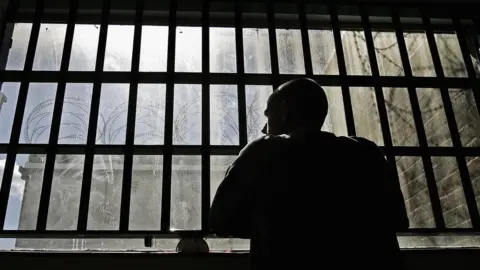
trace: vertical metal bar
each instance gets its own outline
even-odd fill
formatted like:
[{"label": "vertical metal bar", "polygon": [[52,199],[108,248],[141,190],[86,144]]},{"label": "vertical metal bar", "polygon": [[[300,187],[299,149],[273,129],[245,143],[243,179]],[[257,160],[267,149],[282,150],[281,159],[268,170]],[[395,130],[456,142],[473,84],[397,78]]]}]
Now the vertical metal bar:
[{"label": "vertical metal bar", "polygon": [[[13,40],[12,38],[14,27],[14,16],[16,12],[17,7],[16,7],[19,1],[8,1],[8,4],[6,8],[1,10],[0,19],[0,31],[1,29],[0,38],[1,43],[0,46],[0,70],[5,70],[11,45]],[[2,75],[0,74],[0,87],[3,83],[3,79],[1,77]]]},{"label": "vertical metal bar", "polygon": [[[385,100],[382,87],[374,86],[377,105],[380,121],[385,149],[385,153],[390,168],[391,178],[386,180],[392,182],[396,189],[400,190],[401,189],[395,157],[392,151],[393,146],[391,134],[389,126]],[[375,81],[380,78],[379,69],[375,50],[375,46],[371,30],[371,26],[367,7],[360,7],[361,19],[365,36],[366,44],[371,68],[372,76]]]},{"label": "vertical metal bar", "polygon": [[[476,228],[480,226],[480,215],[477,206],[474,193],[465,158],[460,156],[456,156],[457,161],[468,209],[472,224]],[[422,20],[425,27],[428,43],[432,57],[433,64],[438,78],[443,79],[445,78],[441,63],[440,57],[436,43],[432,25],[429,17],[428,16],[428,11],[422,9]],[[453,147],[459,149],[462,147],[457,125],[448,91],[445,87],[441,87],[440,91],[449,128],[452,140]]]},{"label": "vertical metal bar", "polygon": [[130,87],[128,103],[128,109],[127,122],[124,167],[124,172],[122,186],[122,193],[120,217],[120,232],[126,232],[129,230],[131,193],[132,179],[133,161],[135,133],[136,107],[137,103],[138,83],[138,75],[139,71],[141,46],[144,0],[136,0],[136,10],[134,31],[132,57],[130,77]]},{"label": "vertical metal bar", "polygon": [[273,81],[273,85],[274,91],[278,87],[280,83],[279,78],[279,73],[278,54],[276,38],[275,18],[274,7],[275,1],[268,1],[267,6],[268,33],[269,33],[270,56],[271,62],[271,68]]},{"label": "vertical metal bar", "polygon": [[25,107],[27,99],[29,87],[29,82],[32,71],[35,53],[37,45],[40,27],[44,9],[44,0],[36,0],[35,13],[29,42],[27,50],[24,68],[24,75],[21,82],[14,119],[12,129],[9,145],[7,149],[7,155],[1,189],[0,192],[0,228],[3,228],[4,224],[8,201],[11,185],[18,147],[18,142],[20,137]]},{"label": "vertical metal bar", "polygon": [[[438,192],[434,175],[432,163],[430,157],[425,154],[422,154],[422,160],[424,165],[425,175],[434,217],[435,224],[437,229],[445,229],[445,222],[443,216]],[[416,90],[413,86],[409,85],[407,87],[413,115],[414,122],[418,137],[420,147],[423,153],[427,153],[428,144],[423,122],[421,115],[421,111],[417,95]],[[413,76],[410,64],[402,26],[398,12],[395,8],[391,8],[392,18],[393,23],[396,35],[402,63],[404,69],[404,73],[407,80],[405,81],[410,81]]]},{"label": "vertical metal bar", "polygon": [[167,57],[167,71],[166,94],[165,129],[164,143],[165,145],[163,166],[162,195],[161,218],[161,230],[165,232],[169,231],[170,227],[171,195],[171,187],[173,143],[173,125],[174,99],[175,53],[176,31],[176,20],[177,0],[171,0],[169,10],[169,31]]},{"label": "vertical metal bar", "polygon": [[107,39],[111,0],[103,0],[102,14],[96,61],[93,87],[91,103],[91,109],[90,113],[87,140],[87,144],[83,177],[79,210],[79,215],[77,229],[80,232],[85,232],[87,228],[91,184],[93,169],[95,145],[96,143],[96,135],[100,101],[102,85],[101,79],[104,65],[106,45]]},{"label": "vertical metal bar", "polygon": [[59,133],[64,100],[67,81],[68,69],[72,47],[75,26],[78,4],[78,0],[70,0],[70,8],[68,22],[65,39],[60,70],[60,78],[58,83],[53,112],[52,122],[46,161],[41,193],[40,197],[39,212],[37,218],[37,231],[45,231],[47,225],[48,213],[50,198],[55,166],[55,155],[58,142]]},{"label": "vertical metal bar", "polygon": [[[368,12],[365,7],[360,7],[361,19],[365,36],[366,44],[371,68],[372,76],[374,80],[378,80],[380,76],[373,37],[372,35]],[[379,115],[385,149],[389,152],[393,146],[388,120],[387,112],[382,88],[376,85],[374,88]]]},{"label": "vertical metal bar", "polygon": [[210,154],[209,150],[210,146],[210,87],[209,74],[210,70],[209,37],[210,39],[209,30],[209,0],[203,0],[202,7],[202,71],[202,137],[201,154],[202,158],[201,177],[201,195],[202,193],[201,202],[201,215],[202,231],[207,232],[208,228],[208,218],[210,207]]},{"label": "vertical metal bar", "polygon": [[[472,62],[469,49],[467,43],[467,36],[463,25],[462,24],[460,19],[453,14],[452,19],[454,26],[459,42],[460,47],[468,76],[471,82],[472,89],[471,90],[473,93],[478,114],[480,114],[480,95],[479,91],[480,87],[478,79],[476,78],[476,74],[474,66]],[[470,193],[473,191],[473,186],[471,190],[467,185],[467,190],[464,186],[465,196],[470,197],[475,201],[476,201],[474,193]],[[463,167],[464,173],[467,173],[468,167],[465,163],[461,165]],[[472,227],[478,229],[479,223],[473,222],[472,218]],[[457,157],[463,160],[466,157]],[[460,170],[460,163],[459,168]]]},{"label": "vertical metal bar", "polygon": [[349,136],[355,136],[356,134],[354,120],[353,111],[349,89],[347,82],[347,73],[342,44],[341,33],[338,15],[337,6],[329,6],[330,13],[333,33],[335,43],[335,47],[338,64],[339,73],[342,82],[341,85],[346,121],[347,128],[347,132]]},{"label": "vertical metal bar", "polygon": [[239,137],[240,147],[242,148],[247,145],[248,140],[247,129],[247,121],[246,117],[247,113],[246,106],[245,78],[244,54],[243,47],[243,28],[242,1],[235,2],[235,40],[236,44],[237,78],[238,78],[237,91],[239,115]]},{"label": "vertical metal bar", "polygon": [[309,39],[308,32],[307,19],[306,15],[305,4],[300,3],[298,6],[299,17],[301,33],[304,61],[306,74],[307,76],[311,76],[313,75],[313,71],[311,55]]}]

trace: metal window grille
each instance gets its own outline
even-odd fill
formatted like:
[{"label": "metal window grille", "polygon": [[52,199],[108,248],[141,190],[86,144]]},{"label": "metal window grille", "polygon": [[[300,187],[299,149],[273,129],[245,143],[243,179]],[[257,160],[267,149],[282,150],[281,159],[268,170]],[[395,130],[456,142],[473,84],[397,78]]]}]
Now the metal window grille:
[{"label": "metal window grille", "polygon": [[[127,238],[159,237],[174,238],[181,232],[201,236],[208,235],[207,220],[211,197],[211,155],[235,155],[248,143],[247,120],[246,85],[277,86],[281,83],[297,77],[311,76],[327,87],[336,87],[342,93],[347,135],[358,135],[352,93],[357,87],[371,88],[374,94],[383,150],[394,171],[398,170],[396,165],[402,157],[416,157],[422,165],[433,216],[433,226],[417,227],[401,233],[411,235],[462,234],[478,234],[480,227],[480,221],[474,177],[470,159],[480,156],[480,147],[462,142],[455,101],[449,93],[449,89],[470,89],[477,114],[480,107],[476,38],[479,28],[474,15],[449,10],[448,5],[432,10],[422,6],[413,6],[418,12],[417,16],[404,16],[404,8],[397,6],[356,6],[353,12],[340,6],[329,6],[291,3],[297,10],[282,9],[283,2],[246,3],[205,1],[182,10],[180,2],[172,1],[167,7],[160,4],[155,10],[146,8],[144,1],[137,1],[134,9],[114,10],[110,0],[104,0],[102,6],[85,13],[79,6],[78,0],[71,0],[68,7],[57,10],[49,9],[42,0],[36,0],[34,9],[25,8],[15,1],[9,2],[2,55],[8,54],[8,44],[14,23],[27,22],[32,24],[23,70],[4,70],[0,73],[2,83],[20,83],[9,143],[0,143],[0,153],[7,154],[0,192],[0,236],[8,238]],[[135,155],[163,155],[161,217],[157,230],[134,230],[129,227],[130,215],[133,164]],[[17,154],[44,155],[44,169],[35,228],[11,230],[4,227]],[[95,155],[118,155],[123,157],[123,173],[118,228],[103,230],[87,229]],[[72,230],[50,230],[47,224],[56,157],[63,155],[85,155],[77,224]],[[201,166],[201,229],[190,231],[171,231],[172,185],[173,160],[176,155],[199,156]],[[151,145],[139,145],[134,142],[139,84],[165,84],[164,131],[163,143]],[[102,87],[106,83],[128,84],[128,99],[125,144],[100,144],[96,143]],[[56,83],[49,139],[47,143],[21,143],[22,127],[30,85],[34,83]],[[177,145],[174,139],[174,102],[176,84],[195,84],[201,86],[201,141],[196,145]],[[63,109],[66,102],[66,86],[70,83],[89,83],[93,85],[85,144],[59,144],[59,136]],[[211,141],[210,94],[214,85],[236,85],[238,119],[238,143],[231,145],[213,145]],[[445,217],[449,202],[442,201],[433,158],[448,157],[457,164],[461,191],[468,218],[467,225],[450,226]],[[59,69],[55,71],[34,70],[35,55],[41,23],[67,23],[64,45]],[[139,71],[143,25],[168,25],[166,72]],[[412,109],[406,113],[413,118],[414,136],[419,143],[414,146],[395,145],[392,119],[389,119],[385,93],[386,88],[407,90],[405,97]],[[132,55],[129,71],[104,71],[108,31],[110,24],[134,25]],[[75,28],[78,23],[92,23],[100,25],[95,67],[93,71],[69,71]],[[201,72],[179,72],[175,70],[177,26],[201,26]],[[213,27],[232,27],[235,32],[235,73],[210,72],[210,30]],[[245,69],[244,36],[242,32],[246,27],[267,29],[271,72],[265,74],[248,73]],[[418,94],[430,87],[440,97],[449,137],[449,145],[431,145]],[[285,74],[281,70],[277,36],[279,28],[300,30],[304,69],[303,74]],[[313,29],[332,29],[338,74],[322,74],[316,71],[309,32]],[[405,33],[424,33],[435,75],[430,77],[416,76]],[[398,50],[398,64],[403,75],[384,75],[380,70],[379,59],[383,54],[376,49],[375,35],[382,32],[394,34]],[[445,74],[437,33],[451,33],[458,39],[460,61],[464,63],[464,76],[456,77]],[[350,74],[343,34],[350,31],[360,33],[366,49],[364,56],[369,65],[367,74]],[[472,122],[474,126],[480,127],[480,122]],[[391,181],[401,181],[397,175]],[[222,11],[225,5],[229,7],[229,11]],[[265,8],[258,11],[259,4]]]}]

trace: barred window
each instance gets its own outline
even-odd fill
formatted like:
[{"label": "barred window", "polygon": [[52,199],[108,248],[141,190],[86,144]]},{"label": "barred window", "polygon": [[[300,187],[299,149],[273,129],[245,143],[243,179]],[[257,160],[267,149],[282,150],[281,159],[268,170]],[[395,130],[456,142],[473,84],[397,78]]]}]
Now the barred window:
[{"label": "barred window", "polygon": [[[397,176],[388,181],[400,181],[412,228],[398,235],[402,247],[479,246],[480,239],[467,235],[480,229],[478,166],[480,126],[478,84],[479,65],[475,40],[475,22],[467,18],[456,17],[437,19],[434,14],[407,15],[394,8],[379,13],[367,7],[342,8],[299,4],[214,4],[155,6],[154,1],[139,1],[137,6],[119,10],[110,0],[106,0],[89,14],[76,0],[62,15],[37,0],[35,9],[11,5],[5,34],[11,33],[12,44],[5,61],[0,94],[0,233],[5,239],[0,240],[0,248],[65,249],[152,249],[170,251],[176,248],[178,231],[188,231],[203,236],[209,233],[206,222],[210,204],[226,170],[243,146],[258,136],[266,120],[263,113],[267,98],[280,83],[303,76],[313,77],[326,89],[330,107],[323,129],[341,136],[353,135],[365,137],[380,145]],[[249,249],[249,241],[239,239],[222,239],[208,236],[207,241],[212,251],[244,251]],[[154,247],[145,247],[143,237],[155,236]]]}]

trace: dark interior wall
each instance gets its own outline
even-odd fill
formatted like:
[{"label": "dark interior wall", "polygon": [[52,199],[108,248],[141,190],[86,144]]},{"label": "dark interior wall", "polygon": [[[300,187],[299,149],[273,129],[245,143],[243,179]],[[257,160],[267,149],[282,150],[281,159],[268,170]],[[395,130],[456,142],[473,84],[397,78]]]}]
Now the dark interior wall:
[{"label": "dark interior wall", "polygon": [[[242,269],[248,269],[248,259],[246,254],[209,254],[192,256],[177,254],[130,254],[122,253],[112,254],[99,253],[95,254],[81,253],[35,253],[5,252],[0,254],[0,268],[3,270],[16,269],[37,269],[35,270],[47,269],[51,270],[58,269],[78,270],[115,269],[140,269],[145,270],[149,269],[176,270],[195,270],[206,269],[210,270],[223,269],[233,270]],[[416,269],[423,270],[431,269],[440,270],[444,270],[478,269],[478,264],[480,256],[480,250],[464,249],[451,249],[447,250],[412,250],[404,251],[405,259],[408,270],[412,270]],[[320,256],[318,266],[305,266],[305,268],[318,268],[322,266]]]}]

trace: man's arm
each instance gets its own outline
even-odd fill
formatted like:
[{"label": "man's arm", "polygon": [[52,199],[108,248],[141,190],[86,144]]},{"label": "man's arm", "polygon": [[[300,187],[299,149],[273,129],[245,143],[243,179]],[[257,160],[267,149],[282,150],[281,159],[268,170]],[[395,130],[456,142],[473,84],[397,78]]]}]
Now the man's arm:
[{"label": "man's arm", "polygon": [[370,141],[362,138],[357,138],[359,142],[363,144],[372,159],[373,163],[382,166],[377,170],[374,168],[371,172],[377,176],[379,183],[383,183],[384,200],[391,210],[389,213],[390,221],[397,231],[409,229],[409,221],[404,199],[399,182],[395,180],[396,176],[394,175],[395,171],[390,167],[396,164],[389,164],[385,158],[383,153],[380,148]]},{"label": "man's arm", "polygon": [[212,232],[219,236],[228,237],[247,238],[251,237],[253,207],[252,171],[255,172],[256,160],[256,156],[253,152],[259,142],[259,139],[246,146],[235,161],[229,168],[223,181],[219,186],[215,196],[213,202],[210,212],[209,221],[209,225]]}]

